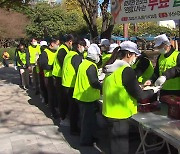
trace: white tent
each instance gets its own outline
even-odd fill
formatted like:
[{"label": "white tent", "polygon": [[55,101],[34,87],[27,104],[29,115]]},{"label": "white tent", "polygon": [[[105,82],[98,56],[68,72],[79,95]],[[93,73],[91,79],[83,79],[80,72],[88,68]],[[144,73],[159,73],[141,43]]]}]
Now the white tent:
[{"label": "white tent", "polygon": [[174,20],[167,20],[163,21],[160,21],[158,22],[159,26],[163,26],[171,29],[176,28],[176,24],[175,24]]}]

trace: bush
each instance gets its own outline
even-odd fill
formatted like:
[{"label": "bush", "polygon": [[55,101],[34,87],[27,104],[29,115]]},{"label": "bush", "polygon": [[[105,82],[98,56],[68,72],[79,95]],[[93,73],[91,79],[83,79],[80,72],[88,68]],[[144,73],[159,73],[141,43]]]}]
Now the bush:
[{"label": "bush", "polygon": [[16,48],[14,47],[10,48],[0,48],[0,62],[2,62],[2,55],[4,50],[5,52],[5,50],[9,53],[10,57],[10,63],[13,63],[15,51]]}]

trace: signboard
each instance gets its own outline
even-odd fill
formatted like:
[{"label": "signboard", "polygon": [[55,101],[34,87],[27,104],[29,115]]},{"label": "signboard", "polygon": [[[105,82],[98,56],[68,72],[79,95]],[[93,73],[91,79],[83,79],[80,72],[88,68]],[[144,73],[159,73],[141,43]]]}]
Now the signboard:
[{"label": "signboard", "polygon": [[111,0],[111,12],[114,18],[114,22],[117,23],[121,24],[126,23],[132,23],[141,22],[154,21],[171,20],[180,19],[180,0]]}]

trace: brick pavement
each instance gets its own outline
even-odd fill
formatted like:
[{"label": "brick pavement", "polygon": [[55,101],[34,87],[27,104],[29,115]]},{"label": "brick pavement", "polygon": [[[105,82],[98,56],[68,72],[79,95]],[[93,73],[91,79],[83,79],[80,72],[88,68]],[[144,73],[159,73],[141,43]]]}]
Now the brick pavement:
[{"label": "brick pavement", "polygon": [[[0,71],[0,154],[101,154],[108,154],[108,146],[107,133],[105,129],[98,131],[98,135],[99,141],[96,147],[81,147],[79,144],[79,136],[69,136],[69,127],[59,127],[59,121],[53,121],[50,117],[50,113],[48,107],[41,103],[39,96],[36,96],[32,90],[25,91],[21,89],[18,85],[19,81],[19,77],[18,72],[13,69],[12,67],[8,68],[2,68],[1,66]],[[139,141],[137,134],[135,136],[131,135],[130,154],[134,154],[137,148]],[[156,152],[152,152],[151,154],[156,154]],[[103,153],[100,149],[103,149]],[[101,120],[98,122],[102,122]]]},{"label": "brick pavement", "polygon": [[22,90],[18,85],[19,77],[17,71],[10,67],[11,68],[0,68],[0,154],[80,154],[78,153],[87,154],[96,154],[100,153],[96,148],[92,147],[79,147],[79,137],[74,137],[69,135],[69,127],[59,127],[58,124],[59,121],[53,121],[50,117],[50,115],[48,107],[41,103],[39,96],[35,96],[31,90],[27,91]]}]

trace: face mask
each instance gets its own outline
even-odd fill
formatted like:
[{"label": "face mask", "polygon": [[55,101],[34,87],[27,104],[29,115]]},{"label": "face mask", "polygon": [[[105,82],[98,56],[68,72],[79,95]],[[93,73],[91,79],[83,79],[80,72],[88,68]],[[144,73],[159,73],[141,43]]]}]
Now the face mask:
[{"label": "face mask", "polygon": [[37,42],[32,42],[32,45],[36,46],[37,44]]},{"label": "face mask", "polygon": [[159,51],[161,54],[165,54],[166,52],[167,51],[163,48],[161,49],[159,49]]},{"label": "face mask", "polygon": [[59,45],[56,45],[52,48],[55,50],[57,50],[59,47]]},{"label": "face mask", "polygon": [[136,59],[137,58],[134,58],[132,62],[130,63],[131,67],[134,63],[135,65]]},{"label": "face mask", "polygon": [[83,53],[85,49],[84,46],[81,46],[81,48],[79,48],[79,52],[82,53]]}]

